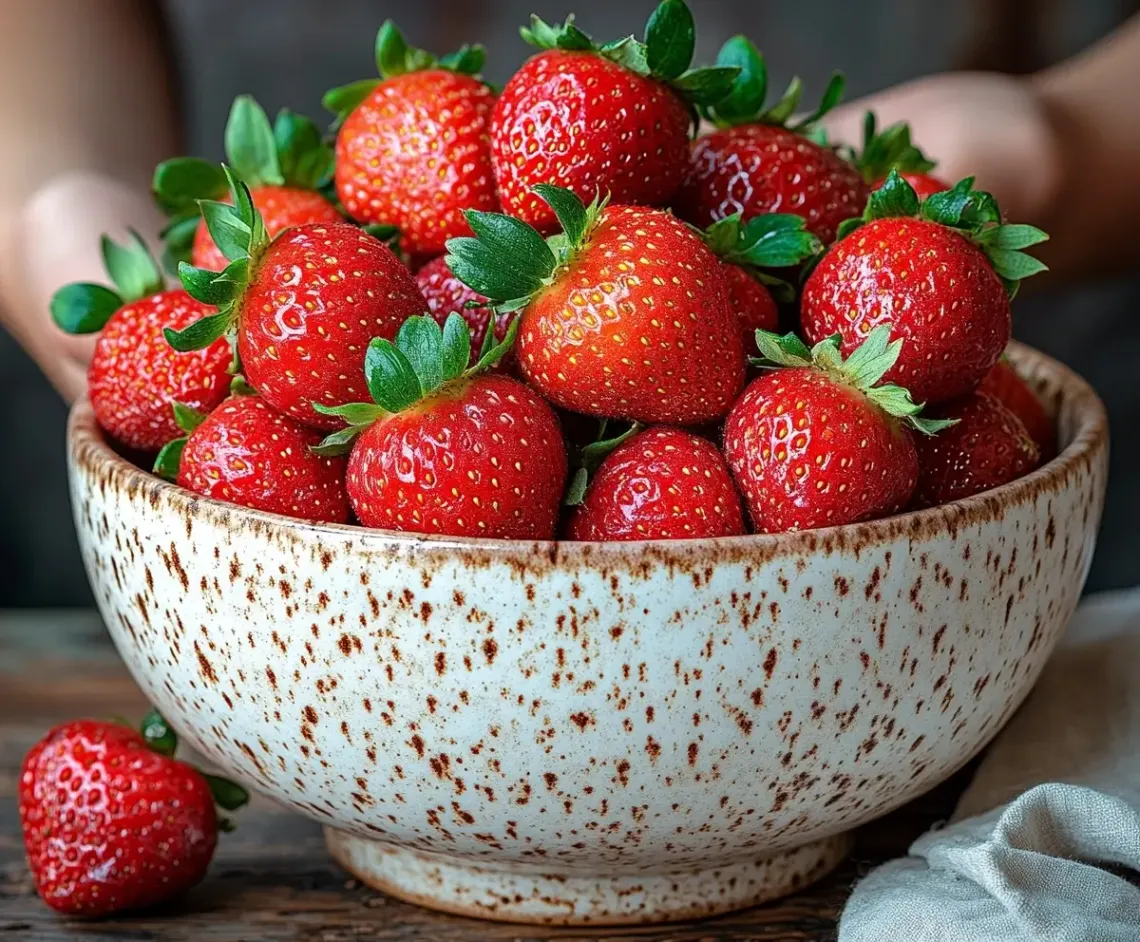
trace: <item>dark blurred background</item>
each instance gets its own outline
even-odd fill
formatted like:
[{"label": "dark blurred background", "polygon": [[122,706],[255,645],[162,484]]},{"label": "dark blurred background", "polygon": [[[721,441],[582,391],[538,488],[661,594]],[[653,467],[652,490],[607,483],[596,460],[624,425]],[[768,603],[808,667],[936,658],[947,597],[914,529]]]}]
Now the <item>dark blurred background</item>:
[{"label": "dark blurred background", "polygon": [[[441,53],[473,40],[488,46],[487,79],[501,84],[529,51],[516,32],[532,11],[548,19],[561,19],[572,7],[586,31],[605,38],[640,32],[653,3],[594,0],[296,0],[164,0],[171,49],[180,74],[187,153],[220,159],[222,130],[233,96],[252,92],[271,114],[284,105],[320,118],[322,90],[376,73],[371,49],[377,26],[388,16],[397,20],[412,43]],[[774,86],[782,86],[794,72],[804,77],[809,101],[817,97],[832,69],[847,73],[849,99],[931,72],[965,68],[1027,73],[1059,61],[1111,31],[1140,7],[1138,0],[897,0],[690,0],[699,26],[698,59],[709,62],[724,39],[740,31],[752,37],[767,56]],[[55,393],[10,337],[0,331],[0,549],[0,606],[87,606],[91,601],[73,536],[63,458],[65,409]],[[1140,359],[1140,277],[1038,293],[1026,290],[1015,305],[1015,335],[1065,361],[1091,380],[1108,404],[1115,438],[1108,507],[1089,590],[1135,584],[1140,573],[1140,543],[1131,535],[1140,529],[1140,440],[1131,433],[1140,417],[1140,385],[1133,370]]]}]

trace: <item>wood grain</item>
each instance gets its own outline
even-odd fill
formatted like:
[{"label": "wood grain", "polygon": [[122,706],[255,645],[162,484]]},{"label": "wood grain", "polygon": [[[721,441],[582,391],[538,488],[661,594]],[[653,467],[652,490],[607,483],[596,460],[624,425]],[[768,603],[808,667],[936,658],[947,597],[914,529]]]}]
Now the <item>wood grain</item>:
[{"label": "wood grain", "polygon": [[258,798],[240,814],[238,831],[224,837],[207,880],[174,907],[90,925],[60,920],[37,900],[24,862],[15,797],[19,765],[25,751],[53,723],[78,716],[140,715],[146,704],[110,646],[96,616],[84,613],[23,615],[0,613],[0,940],[51,942],[92,939],[108,942],[514,942],[637,940],[644,942],[835,942],[835,919],[854,880],[876,862],[898,854],[933,821],[948,814],[965,781],[964,773],[915,803],[861,831],[854,858],[821,884],[778,903],[713,920],[659,927],[612,930],[561,930],[494,924],[440,915],[383,897],[349,879],[329,861],[318,826]]}]

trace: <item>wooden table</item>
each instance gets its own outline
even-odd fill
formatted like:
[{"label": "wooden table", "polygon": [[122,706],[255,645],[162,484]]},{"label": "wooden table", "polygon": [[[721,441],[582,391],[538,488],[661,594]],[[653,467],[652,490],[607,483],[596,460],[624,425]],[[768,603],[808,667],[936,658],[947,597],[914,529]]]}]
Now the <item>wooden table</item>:
[{"label": "wooden table", "polygon": [[260,799],[239,813],[237,832],[224,836],[207,880],[176,906],[151,913],[92,924],[67,923],[54,915],[37,900],[23,858],[15,798],[18,770],[24,753],[53,723],[81,716],[141,716],[147,705],[117,657],[96,615],[81,613],[0,614],[0,942],[57,942],[93,938],[105,942],[356,942],[538,942],[542,940],[636,940],[656,942],[834,942],[835,919],[854,880],[876,862],[903,852],[911,840],[938,818],[947,816],[966,779],[964,774],[860,834],[854,857],[833,875],[807,891],[774,904],[714,920],[643,929],[565,930],[487,923],[437,914],[381,896],[351,880],[329,861],[317,825]]}]

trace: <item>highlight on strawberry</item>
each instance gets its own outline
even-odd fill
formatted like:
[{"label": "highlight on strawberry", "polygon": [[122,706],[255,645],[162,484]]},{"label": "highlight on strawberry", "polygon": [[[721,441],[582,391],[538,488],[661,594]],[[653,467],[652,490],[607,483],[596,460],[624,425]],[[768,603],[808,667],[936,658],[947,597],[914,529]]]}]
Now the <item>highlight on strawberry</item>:
[{"label": "highlight on strawberry", "polygon": [[[226,162],[250,189],[252,202],[261,214],[269,238],[287,228],[308,223],[334,223],[342,220],[341,214],[326,194],[333,175],[334,153],[312,120],[282,108],[272,126],[262,107],[249,95],[240,95],[234,100],[224,134]],[[199,268],[222,271],[229,260],[213,241],[199,206],[200,200],[230,200],[228,179],[222,165],[194,157],[178,157],[158,164],[151,184],[158,205],[171,217],[163,232],[168,267],[177,272],[178,262],[187,261]]]},{"label": "highlight on strawberry", "polygon": [[70,916],[94,917],[143,908],[173,899],[200,883],[216,849],[219,831],[232,830],[233,824],[216,810],[235,811],[248,802],[248,792],[231,781],[204,773],[174,757],[178,744],[176,734],[157,712],[151,711],[138,731],[123,723],[83,720],[57,725],[27,753],[21,768],[18,792],[20,822],[30,871],[40,897],[53,909]]}]

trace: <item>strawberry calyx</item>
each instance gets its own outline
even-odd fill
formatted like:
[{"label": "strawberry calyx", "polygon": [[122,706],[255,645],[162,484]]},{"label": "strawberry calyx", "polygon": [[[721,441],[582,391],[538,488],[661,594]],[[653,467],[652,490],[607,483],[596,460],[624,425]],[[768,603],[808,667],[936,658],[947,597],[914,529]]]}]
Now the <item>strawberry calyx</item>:
[{"label": "strawberry calyx", "polygon": [[926,435],[931,435],[953,424],[954,420],[931,419],[920,416],[923,405],[914,403],[908,390],[895,384],[880,384],[881,377],[895,364],[902,349],[903,339],[890,340],[890,328],[885,324],[871,330],[861,345],[845,358],[841,354],[841,337],[837,335],[824,339],[810,348],[793,332],[782,336],[763,330],[756,330],[756,344],[762,356],[750,359],[753,365],[763,368],[815,368],[833,380],[847,385],[864,394],[872,403],[910,427]]},{"label": "strawberry calyx", "polygon": [[754,216],[744,223],[739,212],[712,223],[701,235],[709,249],[724,261],[741,267],[767,287],[778,301],[787,302],[794,300],[795,288],[785,280],[769,273],[769,269],[787,269],[816,256],[824,248],[821,240],[806,229],[806,220],[795,214],[770,214]]},{"label": "strawberry calyx", "polygon": [[862,150],[846,155],[869,185],[884,179],[892,169],[901,173],[927,173],[936,168],[936,163],[928,158],[911,140],[911,129],[906,121],[897,122],[880,131],[877,130],[877,120],[873,111],[867,111],[864,117]]},{"label": "strawberry calyx", "polygon": [[737,69],[736,76],[727,92],[719,98],[708,102],[701,109],[701,115],[721,129],[740,125],[758,123],[780,126],[810,136],[816,122],[841,102],[845,88],[845,79],[842,73],[833,73],[816,108],[812,112],[793,123],[788,123],[799,108],[803,90],[800,77],[793,77],[780,99],[772,107],[765,108],[768,89],[767,67],[763,56],[745,35],[736,35],[724,43],[717,56],[716,67]]},{"label": "strawberry calyx", "polygon": [[486,52],[484,46],[465,44],[457,51],[438,57],[426,50],[408,45],[402,33],[392,20],[386,20],[378,30],[375,43],[375,59],[379,78],[362,80],[332,89],[322,97],[322,106],[335,115],[334,127],[338,127],[368,96],[384,80],[409,73],[431,69],[441,69],[478,78],[485,64]]},{"label": "strawberry calyx", "polygon": [[838,230],[838,241],[868,222],[889,218],[918,218],[954,229],[978,246],[987,258],[1011,299],[1016,295],[1021,280],[1047,270],[1047,265],[1022,250],[1049,240],[1048,234],[1032,225],[1004,223],[997,201],[989,192],[973,189],[974,177],[963,178],[949,190],[933,194],[920,202],[914,188],[893,168],[882,186],[871,192],[863,216],[843,221]]},{"label": "strawberry calyx", "polygon": [[570,264],[596,224],[607,203],[606,199],[596,198],[587,207],[573,191],[548,184],[538,184],[533,189],[553,210],[563,230],[546,239],[530,225],[514,217],[503,214],[469,210],[464,213],[475,236],[450,238],[446,243],[448,267],[459,280],[487,299],[496,313],[508,313],[525,307],[533,296],[553,282],[564,267]]},{"label": "strawberry calyx", "polygon": [[601,418],[595,442],[570,450],[570,466],[575,469],[567,487],[562,503],[567,506],[577,506],[583,502],[590,481],[605,458],[620,446],[642,430],[644,426],[636,421],[630,422],[625,430],[612,435],[609,427],[609,420]]},{"label": "strawberry calyx", "polygon": [[[251,95],[239,95],[233,102],[224,134],[226,164],[251,188],[267,185],[286,186],[302,190],[325,191],[333,181],[334,153],[315,123],[307,117],[282,108],[272,125],[264,110]],[[201,213],[199,206],[200,200],[219,200],[227,194],[229,182],[223,166],[200,158],[180,157],[161,162],[156,168],[151,186],[157,203],[172,218],[162,232],[168,267],[177,271],[177,262],[188,260]]]},{"label": "strawberry calyx", "polygon": [[438,393],[451,383],[470,378],[495,366],[513,345],[517,331],[517,318],[511,323],[502,341],[496,342],[493,330],[487,330],[477,363],[470,366],[471,338],[469,325],[460,314],[452,312],[441,327],[431,315],[415,315],[407,319],[398,332],[394,343],[384,338],[374,338],[365,353],[364,374],[373,403],[360,402],[330,407],[314,401],[313,408],[319,413],[344,419],[347,427],[331,434],[310,450],[323,457],[342,455],[349,451],[355,438],[377,421],[409,409],[423,400]]},{"label": "strawberry calyx", "polygon": [[103,234],[101,241],[101,251],[105,269],[115,289],[92,283],[72,283],[57,290],[50,301],[50,311],[54,322],[63,331],[70,334],[86,334],[100,331],[112,315],[126,304],[163,291],[165,287],[163,275],[150,251],[136,231],[129,230],[129,242],[125,245],[118,244]]},{"label": "strawberry calyx", "polygon": [[192,408],[178,401],[172,401],[171,406],[176,424],[186,434],[172,440],[164,445],[156,457],[152,470],[157,475],[171,481],[177,480],[182,456],[190,434],[198,428],[207,418],[207,414]]},{"label": "strawberry calyx", "polygon": [[643,41],[630,36],[600,45],[575,25],[573,13],[561,24],[549,24],[533,14],[530,25],[519,29],[524,41],[541,49],[594,53],[610,60],[638,75],[666,83],[686,101],[695,106],[712,104],[728,93],[739,71],[734,65],[720,63],[711,67],[690,68],[695,48],[695,24],[691,10],[683,0],[662,0],[650,16],[645,28]]}]

